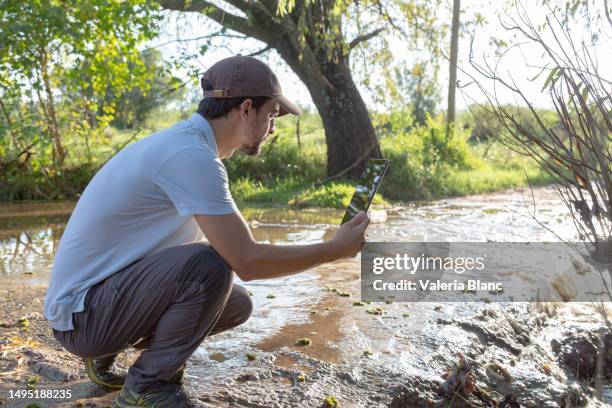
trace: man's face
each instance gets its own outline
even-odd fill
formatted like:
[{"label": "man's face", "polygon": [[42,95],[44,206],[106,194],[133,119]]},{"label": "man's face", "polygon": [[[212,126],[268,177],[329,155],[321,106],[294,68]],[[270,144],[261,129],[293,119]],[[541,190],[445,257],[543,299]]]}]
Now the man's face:
[{"label": "man's face", "polygon": [[256,111],[255,108],[250,108],[249,116],[247,122],[247,133],[246,137],[247,141],[238,149],[248,155],[255,156],[260,154],[261,146],[270,134],[274,133],[275,129],[275,118],[279,112],[279,104],[275,100],[270,99]]}]

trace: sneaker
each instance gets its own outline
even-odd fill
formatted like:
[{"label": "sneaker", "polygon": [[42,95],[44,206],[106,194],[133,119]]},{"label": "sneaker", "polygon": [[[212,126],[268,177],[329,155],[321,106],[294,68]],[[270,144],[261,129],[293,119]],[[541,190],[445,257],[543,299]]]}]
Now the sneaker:
[{"label": "sneaker", "polygon": [[184,367],[186,367],[183,364],[183,368],[179,369],[179,371],[172,376],[168,381],[170,383],[179,384],[183,384]]},{"label": "sneaker", "polygon": [[83,358],[86,373],[92,382],[106,388],[113,389],[121,389],[127,376],[127,370],[117,367],[114,363],[117,355],[112,355],[99,358]]},{"label": "sneaker", "polygon": [[125,385],[115,398],[112,404],[112,408],[132,408],[137,407],[160,408],[192,408],[203,406],[190,397],[184,385],[175,383],[160,383],[158,385],[142,391],[139,393],[129,389]]}]

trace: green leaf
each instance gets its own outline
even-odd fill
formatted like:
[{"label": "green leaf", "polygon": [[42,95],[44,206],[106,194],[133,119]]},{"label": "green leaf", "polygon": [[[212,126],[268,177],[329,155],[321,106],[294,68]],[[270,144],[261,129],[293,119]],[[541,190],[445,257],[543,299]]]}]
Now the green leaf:
[{"label": "green leaf", "polygon": [[560,71],[560,67],[556,67],[552,69],[547,77],[541,90],[542,91],[544,91],[553,80],[554,76]]},{"label": "green leaf", "polygon": [[588,99],[589,91],[589,87],[584,84],[583,83],[583,88],[581,92],[581,96],[584,102],[586,103]]}]

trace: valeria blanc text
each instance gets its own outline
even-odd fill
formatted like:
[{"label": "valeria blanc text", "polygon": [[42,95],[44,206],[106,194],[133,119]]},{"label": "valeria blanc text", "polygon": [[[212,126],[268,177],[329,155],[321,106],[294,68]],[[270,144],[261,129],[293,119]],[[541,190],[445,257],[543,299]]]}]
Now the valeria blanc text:
[{"label": "valeria blanc text", "polygon": [[503,292],[503,282],[487,282],[476,279],[461,281],[455,280],[451,281],[431,280],[419,280],[414,281],[410,280],[403,280],[388,282],[381,280],[373,280],[373,288],[378,291],[414,291],[418,290],[427,291],[488,291]]}]

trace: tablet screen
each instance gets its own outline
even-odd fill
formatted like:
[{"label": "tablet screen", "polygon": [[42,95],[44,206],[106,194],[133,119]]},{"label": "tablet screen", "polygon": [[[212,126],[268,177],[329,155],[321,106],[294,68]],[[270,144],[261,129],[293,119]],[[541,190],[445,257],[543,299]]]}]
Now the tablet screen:
[{"label": "tablet screen", "polygon": [[367,211],[390,162],[385,159],[369,159],[361,179],[357,185],[353,196],[341,223],[342,224],[346,223],[361,211]]}]

